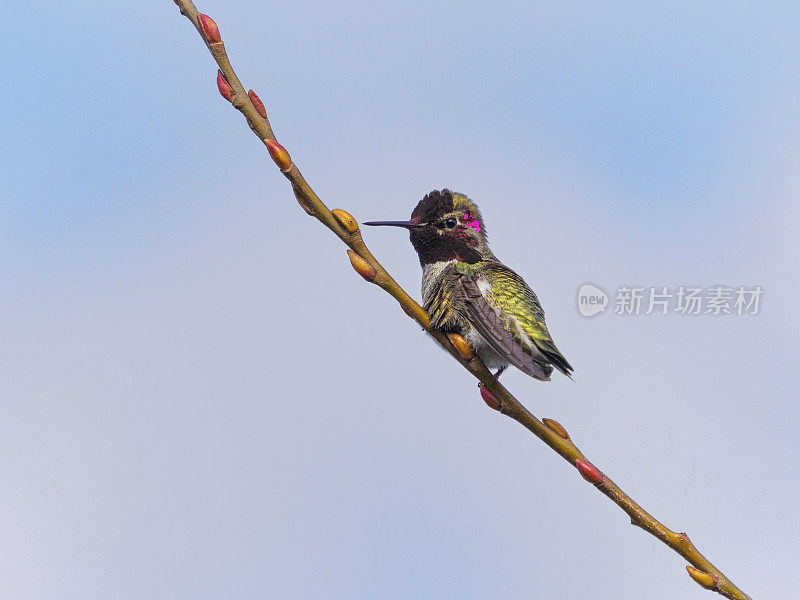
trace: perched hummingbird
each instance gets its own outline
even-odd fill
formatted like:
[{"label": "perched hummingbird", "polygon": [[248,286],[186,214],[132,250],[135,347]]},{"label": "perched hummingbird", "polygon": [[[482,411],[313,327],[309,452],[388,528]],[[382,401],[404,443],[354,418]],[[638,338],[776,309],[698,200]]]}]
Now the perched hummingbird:
[{"label": "perched hummingbird", "polygon": [[444,189],[431,191],[416,206],[409,221],[388,221],[366,222],[365,225],[402,227],[410,230],[410,240],[419,257],[423,271],[422,284],[423,306],[430,316],[433,327],[447,333],[457,333],[463,336],[489,369],[497,368],[496,378],[511,364],[538,380],[548,381],[554,367],[569,378],[573,369],[555,345],[546,327],[543,310],[536,295],[521,277],[497,259],[489,248],[484,222],[477,206],[467,196]]}]

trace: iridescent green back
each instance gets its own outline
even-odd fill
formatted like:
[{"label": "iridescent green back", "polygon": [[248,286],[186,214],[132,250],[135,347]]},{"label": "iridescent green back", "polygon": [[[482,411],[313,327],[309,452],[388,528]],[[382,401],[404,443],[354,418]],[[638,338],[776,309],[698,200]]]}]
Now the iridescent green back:
[{"label": "iridescent green back", "polygon": [[456,262],[456,271],[463,277],[468,277],[477,282],[484,281],[489,285],[483,285],[486,301],[499,315],[504,328],[524,350],[535,355],[540,355],[529,344],[518,328],[535,344],[537,349],[561,372],[568,376],[572,368],[554,344],[546,325],[544,312],[536,295],[520,276],[498,261],[489,260],[471,265]]}]

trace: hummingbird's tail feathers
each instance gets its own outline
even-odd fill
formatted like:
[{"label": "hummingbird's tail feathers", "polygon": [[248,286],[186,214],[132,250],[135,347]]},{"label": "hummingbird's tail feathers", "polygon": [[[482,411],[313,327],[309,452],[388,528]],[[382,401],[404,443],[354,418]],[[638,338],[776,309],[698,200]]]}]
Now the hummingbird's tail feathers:
[{"label": "hummingbird's tail feathers", "polygon": [[573,369],[563,356],[559,353],[554,354],[546,353],[552,364],[564,375],[573,380],[572,373]]},{"label": "hummingbird's tail feathers", "polygon": [[537,346],[545,356],[550,363],[560,372],[571,379],[572,379],[572,371],[574,370],[562,354],[558,350],[551,340],[538,339],[534,340]]}]

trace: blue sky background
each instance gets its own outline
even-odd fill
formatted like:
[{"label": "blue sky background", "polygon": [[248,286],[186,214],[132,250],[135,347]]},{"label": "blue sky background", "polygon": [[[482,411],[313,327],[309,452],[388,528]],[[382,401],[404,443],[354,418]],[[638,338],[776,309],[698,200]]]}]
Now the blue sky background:
[{"label": "blue sky background", "polygon": [[[3,3],[4,30],[0,218],[0,598],[118,598],[701,598],[709,596],[685,575],[684,561],[638,529],[552,452],[518,426],[485,408],[470,377],[413,326],[392,300],[353,274],[341,244],[300,211],[257,139],[215,90],[215,66],[195,32],[170,1],[129,3]],[[797,367],[800,150],[797,3],[533,3],[280,3],[209,0],[198,7],[216,19],[238,74],[266,103],[277,134],[323,199],[363,220],[406,218],[424,192],[445,186],[468,194],[481,205],[496,254],[523,275],[542,298],[551,332],[577,373],[544,385],[511,371],[503,380],[536,415],[558,419],[595,463],[669,527],[687,531],[699,548],[753,598],[787,598],[800,587]],[[762,313],[753,317],[579,316],[574,294],[588,280],[613,291],[619,286],[762,285]],[[401,283],[418,295],[420,269],[406,236],[395,230],[369,230],[365,240]]]}]

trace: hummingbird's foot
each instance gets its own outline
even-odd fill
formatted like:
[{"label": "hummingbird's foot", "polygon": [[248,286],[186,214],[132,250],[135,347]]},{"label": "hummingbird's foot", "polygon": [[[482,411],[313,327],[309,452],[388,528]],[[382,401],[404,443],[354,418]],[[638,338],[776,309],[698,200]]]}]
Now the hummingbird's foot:
[{"label": "hummingbird's foot", "polygon": [[497,372],[492,376],[492,380],[493,382],[497,382],[500,376],[508,367],[508,365],[499,368]]}]

